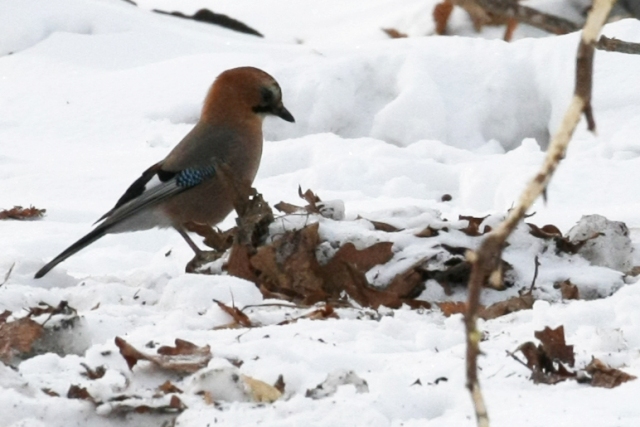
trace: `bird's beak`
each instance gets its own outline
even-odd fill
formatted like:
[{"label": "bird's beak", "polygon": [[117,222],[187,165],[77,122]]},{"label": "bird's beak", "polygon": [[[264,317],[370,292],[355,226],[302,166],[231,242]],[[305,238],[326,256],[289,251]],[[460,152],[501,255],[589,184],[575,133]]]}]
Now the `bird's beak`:
[{"label": "bird's beak", "polygon": [[292,114],[291,114],[282,104],[275,108],[274,109],[273,114],[289,122],[295,122],[295,120]]}]

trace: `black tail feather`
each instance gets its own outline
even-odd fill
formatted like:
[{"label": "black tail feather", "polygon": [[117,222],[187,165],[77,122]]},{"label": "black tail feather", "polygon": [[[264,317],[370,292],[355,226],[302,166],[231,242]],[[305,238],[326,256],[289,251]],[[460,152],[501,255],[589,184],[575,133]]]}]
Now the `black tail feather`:
[{"label": "black tail feather", "polygon": [[42,277],[48,273],[54,267],[85,247],[89,245],[102,237],[107,233],[106,229],[102,227],[98,227],[80,239],[65,250],[39,270],[34,277],[37,279]]}]

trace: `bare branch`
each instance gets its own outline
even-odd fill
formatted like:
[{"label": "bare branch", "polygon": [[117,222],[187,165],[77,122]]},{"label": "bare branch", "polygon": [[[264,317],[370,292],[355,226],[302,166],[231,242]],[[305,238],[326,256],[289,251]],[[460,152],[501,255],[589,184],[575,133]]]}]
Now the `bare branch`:
[{"label": "bare branch", "polygon": [[628,54],[640,54],[640,43],[636,43],[623,41],[615,38],[609,38],[603,35],[601,36],[596,45],[597,49],[606,51],[623,53]]},{"label": "bare branch", "polygon": [[509,213],[506,219],[485,238],[477,252],[468,252],[467,257],[472,266],[472,270],[469,282],[469,291],[465,321],[467,340],[467,385],[474,404],[478,426],[489,427],[489,422],[477,375],[477,358],[480,352],[479,345],[481,334],[477,329],[476,323],[481,289],[487,281],[496,288],[502,281],[502,275],[499,266],[506,240],[522,219],[538,197],[543,193],[565,152],[582,113],[586,114],[589,130],[595,130],[595,122],[592,115],[590,103],[592,84],[592,71],[594,50],[597,37],[606,20],[615,0],[594,0],[593,5],[583,29],[577,57],[576,84],[573,98],[564,117],[560,128],[551,142],[544,162],[539,173],[530,181],[517,204]]}]

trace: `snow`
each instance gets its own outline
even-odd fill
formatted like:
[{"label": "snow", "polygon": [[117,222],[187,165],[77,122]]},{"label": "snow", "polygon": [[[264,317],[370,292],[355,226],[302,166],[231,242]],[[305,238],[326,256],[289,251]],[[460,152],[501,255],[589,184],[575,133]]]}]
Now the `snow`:
[{"label": "snow", "polygon": [[[0,285],[0,311],[11,310],[17,318],[42,301],[54,306],[66,300],[80,315],[73,327],[56,335],[55,351],[24,360],[15,370],[0,363],[0,424],[10,427],[63,426],[159,426],[173,415],[133,414],[118,416],[89,402],[65,397],[70,385],[80,385],[98,400],[123,394],[153,400],[153,390],[170,377],[188,408],[177,417],[176,425],[371,426],[474,425],[473,413],[464,378],[464,334],[460,315],[445,317],[439,310],[337,309],[338,318],[277,324],[313,310],[266,305],[255,285],[235,277],[189,275],[183,268],[193,255],[176,232],[161,230],[106,236],[36,281],[32,276],[44,263],[89,230],[141,171],[163,157],[197,121],[203,96],[217,74],[233,66],[254,65],[271,73],[282,86],[285,104],[297,119],[295,125],[274,119],[265,122],[265,150],[255,186],[272,206],[282,200],[298,204],[297,187],[313,189],[334,212],[334,219],[319,218],[321,237],[364,247],[381,240],[394,241],[394,261],[367,274],[377,287],[433,251],[436,244],[472,247],[479,241],[456,231],[428,242],[413,235],[427,226],[463,225],[457,215],[489,216],[484,223],[496,226],[544,158],[544,151],[561,120],[572,93],[577,35],[536,38],[541,32],[522,25],[511,44],[496,40],[501,30],[487,27],[479,37],[417,37],[390,40],[379,28],[393,27],[414,37],[433,33],[431,13],[435,0],[315,1],[310,0],[198,1],[143,0],[138,8],[119,0],[3,0],[0,13],[0,208],[35,205],[48,211],[40,221],[0,221],[0,280],[14,266],[5,284]],[[487,338],[483,341],[480,378],[493,425],[638,426],[640,410],[634,403],[640,384],[637,380],[608,391],[570,382],[550,386],[531,383],[528,370],[505,355],[546,327],[564,326],[568,343],[575,346],[577,365],[584,366],[594,356],[633,375],[640,376],[640,289],[624,272],[640,262],[640,186],[636,177],[640,168],[640,103],[639,56],[596,52],[593,103],[598,133],[590,134],[583,120],[547,193],[548,202],[537,201],[528,220],[538,225],[555,224],[565,235],[583,216],[596,214],[628,225],[630,242],[601,244],[622,271],[592,264],[580,255],[555,255],[553,245],[532,237],[523,225],[511,239],[504,259],[514,266],[516,285],[504,291],[483,290],[483,304],[504,300],[531,284],[538,254],[540,263],[533,308],[479,323]],[[211,347],[214,357],[201,378],[161,373],[146,361],[129,370],[113,341],[117,335],[146,352],[145,344],[172,345],[176,338]],[[205,6],[245,22],[265,35],[265,39],[148,12],[154,8],[192,13]],[[245,388],[221,387],[240,374],[272,384],[283,374],[286,387],[283,398],[269,405],[247,402]],[[232,321],[212,299],[242,308],[260,328],[215,329]],[[304,395],[328,379],[352,374],[367,383],[341,384],[331,396],[314,400]],[[640,22],[625,19],[604,28],[607,36],[640,43]],[[431,280],[421,298],[430,301],[465,300],[465,288],[455,288],[451,296]],[[561,301],[554,283],[568,279],[580,289],[581,300]],[[541,0],[534,3],[577,19],[582,1],[566,6]],[[455,11],[451,23],[461,34],[474,35],[463,12]],[[93,381],[82,376],[82,365],[106,367],[106,376]],[[397,233],[383,233],[361,218],[386,222],[404,230]],[[308,220],[302,216],[276,222],[273,227],[291,228]],[[216,391],[218,406],[207,404],[198,391]],[[219,225],[225,230],[234,224],[233,214]],[[227,358],[243,360],[241,367],[232,367]]]}]

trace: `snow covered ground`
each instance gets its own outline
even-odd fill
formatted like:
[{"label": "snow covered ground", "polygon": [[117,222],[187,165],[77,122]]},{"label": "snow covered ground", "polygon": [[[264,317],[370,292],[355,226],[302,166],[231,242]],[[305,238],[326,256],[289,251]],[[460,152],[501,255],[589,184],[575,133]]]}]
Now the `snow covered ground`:
[{"label": "snow covered ground", "polygon": [[[63,299],[80,314],[74,326],[55,335],[57,352],[33,356],[14,369],[0,365],[0,425],[14,427],[65,426],[159,426],[174,415],[128,413],[120,416],[109,406],[65,397],[70,385],[80,385],[101,403],[120,394],[149,403],[155,389],[167,379],[185,392],[178,396],[188,408],[177,417],[176,426],[287,426],[474,426],[473,410],[464,383],[464,333],[460,315],[445,317],[439,310],[337,309],[338,319],[278,322],[313,311],[270,306],[245,310],[258,329],[213,329],[232,321],[212,299],[241,307],[265,303],[255,285],[233,277],[184,274],[184,266],[193,255],[176,232],[162,230],[107,236],[37,280],[32,276],[43,264],[85,233],[143,170],[164,156],[196,122],[206,89],[222,70],[241,65],[254,65],[271,73],[282,86],[285,104],[297,119],[295,125],[275,120],[265,122],[265,151],[255,186],[272,206],[281,200],[298,203],[297,187],[311,188],[325,200],[341,199],[347,208],[345,222],[320,221],[323,235],[343,235],[365,246],[383,238],[394,241],[395,261],[418,259],[430,248],[412,234],[441,219],[458,222],[458,215],[504,215],[536,169],[572,95],[577,34],[537,39],[537,30],[520,27],[512,44],[493,39],[501,31],[487,28],[485,38],[437,37],[388,38],[379,28],[391,27],[414,36],[433,33],[431,10],[435,2],[412,0],[314,1],[310,0],[200,1],[143,0],[138,8],[119,0],[3,0],[0,11],[0,208],[31,205],[48,210],[40,221],[0,221],[0,281],[14,267],[0,289],[0,311],[11,310],[17,319],[41,301],[56,307]],[[594,266],[577,255],[541,255],[534,308],[480,323],[488,338],[482,343],[481,380],[493,425],[638,426],[638,380],[610,390],[569,382],[550,386],[531,383],[528,370],[505,355],[546,327],[564,326],[567,342],[575,347],[576,365],[585,366],[594,356],[633,375],[640,376],[640,288],[617,270]],[[640,98],[640,56],[596,52],[593,106],[599,132],[590,134],[582,122],[548,193],[548,203],[537,202],[530,223],[557,225],[565,234],[583,215],[596,214],[628,224],[634,249],[631,265],[640,265]],[[211,347],[214,359],[198,374],[179,376],[142,361],[130,371],[113,341],[116,336],[152,354],[146,343],[173,345],[176,338]],[[519,275],[514,287],[504,292],[484,290],[483,303],[499,301],[530,285],[539,247],[522,228],[505,255]],[[262,38],[148,12],[152,8],[192,13],[203,5],[241,20],[266,35]],[[210,381],[221,371],[225,381],[239,373],[272,384],[282,375],[286,386],[284,396],[272,404],[247,402],[238,384]],[[338,370],[350,370],[367,382],[367,389],[345,384],[332,396],[314,400],[304,395]],[[626,20],[606,26],[607,36],[640,43],[640,21]],[[593,300],[561,301],[552,284],[568,278]],[[429,301],[464,298],[463,288],[448,296],[431,280],[422,298]],[[357,216],[389,223],[406,230],[389,237],[373,230]],[[106,367],[106,375],[94,381],[84,377],[82,364]],[[469,28],[464,12],[455,11],[452,26]],[[214,405],[197,391],[218,389]],[[234,226],[233,214],[220,227]],[[226,358],[244,361],[237,369]]]}]

